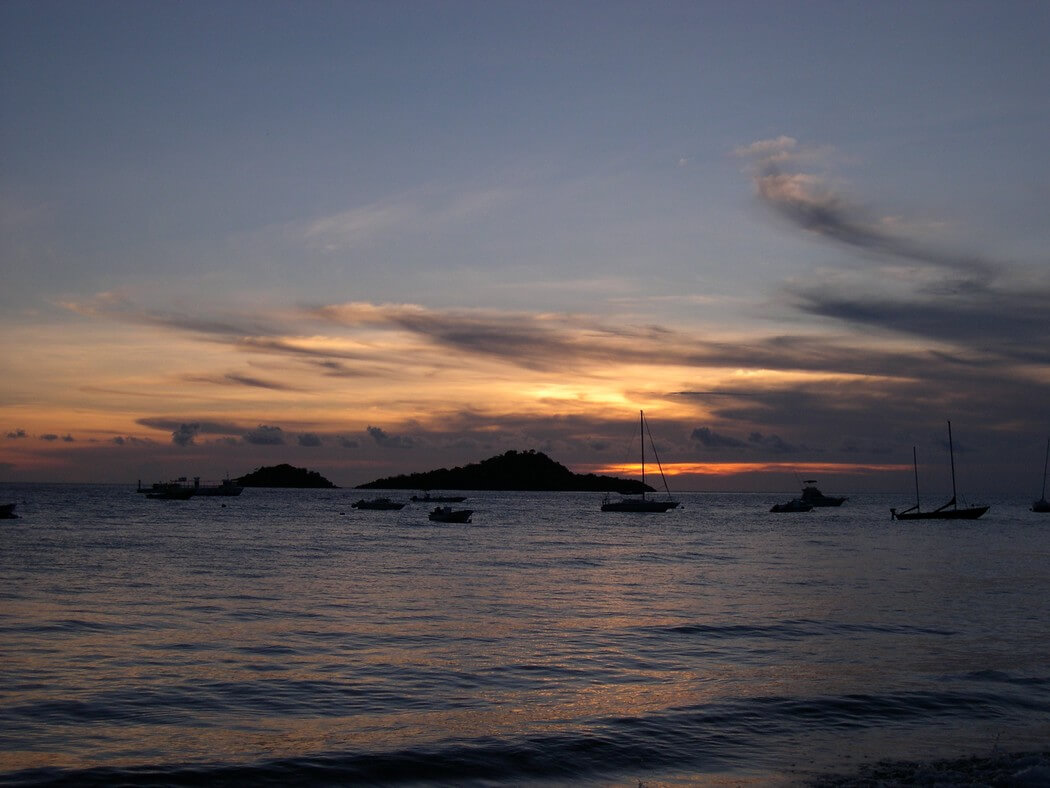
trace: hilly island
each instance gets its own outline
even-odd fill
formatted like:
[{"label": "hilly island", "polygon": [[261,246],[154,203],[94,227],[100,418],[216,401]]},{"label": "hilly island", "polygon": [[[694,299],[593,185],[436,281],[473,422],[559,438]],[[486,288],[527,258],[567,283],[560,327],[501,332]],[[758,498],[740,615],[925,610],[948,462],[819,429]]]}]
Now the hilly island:
[{"label": "hilly island", "polygon": [[475,463],[464,466],[383,478],[356,486],[360,489],[391,489],[519,491],[566,491],[615,492],[630,494],[653,491],[652,487],[639,481],[594,474],[576,474],[539,451],[531,450],[523,452],[512,451]]}]

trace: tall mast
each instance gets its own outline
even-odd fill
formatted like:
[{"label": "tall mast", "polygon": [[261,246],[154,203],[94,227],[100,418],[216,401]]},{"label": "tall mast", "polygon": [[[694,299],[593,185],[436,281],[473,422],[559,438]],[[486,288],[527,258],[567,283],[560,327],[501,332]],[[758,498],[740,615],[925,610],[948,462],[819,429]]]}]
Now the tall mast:
[{"label": "tall mast", "polygon": [[645,459],[644,444],[645,440],[644,427],[644,411],[640,410],[640,432],[641,454],[641,474],[643,487],[642,494],[644,498],[645,471]]},{"label": "tall mast", "polygon": [[916,510],[920,511],[919,487],[917,469],[917,458],[916,447],[913,445],[913,468],[915,481],[916,497]]},{"label": "tall mast", "polygon": [[953,447],[950,420],[948,420],[949,445],[950,451],[951,469],[953,488],[952,504],[957,510],[956,484]]},{"label": "tall mast", "polygon": [[1044,460],[1044,473],[1041,500],[1045,500],[1045,496],[1046,484],[1048,461],[1050,461],[1050,438],[1048,438],[1046,456]]}]

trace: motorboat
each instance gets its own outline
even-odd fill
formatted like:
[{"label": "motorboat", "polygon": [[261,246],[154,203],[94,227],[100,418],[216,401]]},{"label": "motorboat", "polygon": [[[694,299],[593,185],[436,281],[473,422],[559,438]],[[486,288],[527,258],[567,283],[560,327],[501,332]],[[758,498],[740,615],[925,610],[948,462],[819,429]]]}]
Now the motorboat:
[{"label": "motorboat", "polygon": [[806,512],[811,511],[815,506],[799,498],[795,498],[787,502],[775,505],[771,507],[770,512],[777,513]]},{"label": "motorboat", "polygon": [[601,512],[624,512],[647,513],[665,512],[680,505],[678,501],[672,499],[662,469],[651,434],[644,416],[644,411],[640,411],[640,417],[639,421],[641,437],[641,480],[644,487],[645,481],[645,453],[644,449],[646,432],[648,432],[651,445],[667,495],[667,500],[660,500],[647,498],[644,489],[639,498],[630,498],[622,497],[616,501],[606,495],[601,505]]},{"label": "motorboat", "polygon": [[428,514],[428,519],[435,522],[452,523],[470,523],[473,510],[466,509],[460,510],[455,510],[448,506],[441,506],[434,509]]},{"label": "motorboat", "polygon": [[397,502],[385,497],[382,497],[369,500],[362,499],[352,504],[352,507],[363,510],[401,510],[406,504],[403,502]]},{"label": "motorboat", "polygon": [[806,480],[802,483],[805,485],[802,490],[801,500],[809,504],[814,507],[835,507],[839,506],[849,498],[845,497],[829,496],[823,494],[815,485],[817,480]]}]

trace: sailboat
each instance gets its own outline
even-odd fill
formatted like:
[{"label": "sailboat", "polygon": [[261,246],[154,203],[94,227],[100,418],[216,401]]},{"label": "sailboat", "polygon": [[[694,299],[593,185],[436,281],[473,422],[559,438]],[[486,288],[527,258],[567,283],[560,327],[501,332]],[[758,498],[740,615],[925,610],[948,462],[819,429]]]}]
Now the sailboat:
[{"label": "sailboat", "polygon": [[1050,438],[1048,438],[1046,456],[1044,460],[1044,470],[1042,491],[1040,500],[1033,502],[1031,511],[1042,513],[1050,513],[1050,503],[1046,499],[1046,489],[1047,469],[1048,461],[1050,461]]},{"label": "sailboat", "polygon": [[974,506],[960,508],[957,503],[954,457],[950,419],[948,425],[949,447],[950,453],[953,495],[949,501],[935,510],[923,512],[920,505],[917,466],[917,453],[913,445],[913,464],[915,477],[916,495],[916,506],[898,512],[895,508],[891,508],[891,518],[899,520],[926,519],[977,519],[989,510],[989,506]]},{"label": "sailboat", "polygon": [[[649,438],[653,451],[668,498],[664,500],[658,500],[647,498],[644,491],[641,494],[641,498],[622,498],[618,500],[610,500],[607,495],[601,506],[601,511],[608,512],[664,512],[679,507],[679,502],[672,499],[656,451],[650,431]],[[644,417],[644,411],[640,411],[641,455],[641,473],[643,486],[645,482],[645,454],[644,450],[645,438],[648,427]]]}]

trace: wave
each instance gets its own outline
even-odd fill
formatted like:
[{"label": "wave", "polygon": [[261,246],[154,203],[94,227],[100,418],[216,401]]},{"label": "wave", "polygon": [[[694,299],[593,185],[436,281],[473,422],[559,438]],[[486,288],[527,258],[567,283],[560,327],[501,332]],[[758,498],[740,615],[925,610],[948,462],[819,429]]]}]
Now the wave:
[{"label": "wave", "polygon": [[[778,764],[765,753],[776,750],[776,743],[793,740],[808,732],[834,737],[861,729],[893,730],[902,735],[932,725],[950,725],[957,720],[1002,719],[1020,711],[1050,714],[1050,698],[1019,693],[1007,696],[979,691],[955,692],[913,692],[802,697],[776,696],[739,699],[674,708],[645,716],[602,719],[559,732],[503,737],[458,738],[382,752],[329,752],[251,763],[186,763],[73,769],[37,768],[0,774],[0,785],[44,786],[237,785],[440,784],[512,785],[533,782],[580,782],[616,780],[644,781],[660,774],[731,774],[739,770],[775,770]],[[1015,758],[1000,754],[982,762],[981,769],[1046,778],[1050,757]],[[819,786],[871,785],[862,774],[852,776],[828,775],[815,778]],[[947,765],[903,763],[885,767],[906,774],[944,773]],[[65,709],[65,723],[74,723],[78,710]],[[1000,782],[1005,785],[1048,784],[1043,782]],[[968,758],[965,768],[979,768]]]}]

